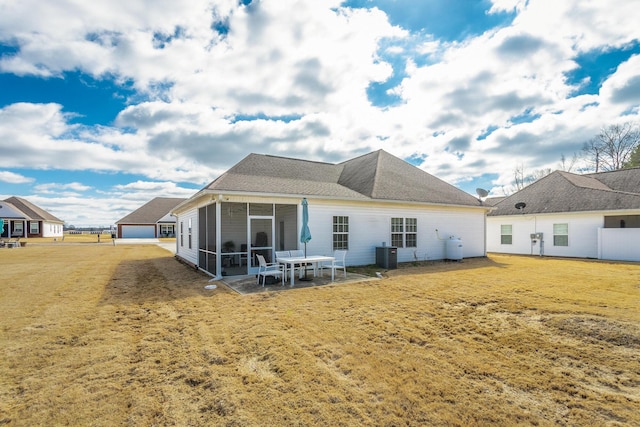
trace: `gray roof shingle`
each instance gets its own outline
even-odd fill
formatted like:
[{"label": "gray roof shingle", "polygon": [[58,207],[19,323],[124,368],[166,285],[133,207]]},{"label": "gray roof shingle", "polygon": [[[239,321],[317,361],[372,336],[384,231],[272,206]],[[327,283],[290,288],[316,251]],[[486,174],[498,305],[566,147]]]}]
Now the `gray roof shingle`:
[{"label": "gray roof shingle", "polygon": [[26,215],[27,218],[31,220],[39,220],[43,221],[52,222],[65,223],[63,221],[41,208],[32,203],[25,199],[18,197],[14,196],[4,200],[9,203],[17,209]]},{"label": "gray roof shingle", "polygon": [[596,179],[614,190],[632,193],[640,193],[640,167],[632,168],[586,175],[584,176],[592,177]]},{"label": "gray roof shingle", "polygon": [[268,155],[250,154],[203,189],[218,192],[224,191],[305,196],[317,196],[333,198],[359,200],[388,200],[471,206],[480,206],[479,201],[474,197],[453,186],[382,150],[374,152],[337,164],[309,161]]},{"label": "gray roof shingle", "polygon": [[[495,210],[488,215],[492,216],[526,214],[578,212],[640,209],[640,168],[595,174],[581,175],[560,171],[556,171],[504,199],[495,205]],[[527,203],[523,210],[517,210],[514,205],[519,202]]]},{"label": "gray roof shingle", "polygon": [[174,208],[187,199],[181,198],[172,198],[156,197],[137,209],[116,222],[116,224],[155,224],[174,209]]}]

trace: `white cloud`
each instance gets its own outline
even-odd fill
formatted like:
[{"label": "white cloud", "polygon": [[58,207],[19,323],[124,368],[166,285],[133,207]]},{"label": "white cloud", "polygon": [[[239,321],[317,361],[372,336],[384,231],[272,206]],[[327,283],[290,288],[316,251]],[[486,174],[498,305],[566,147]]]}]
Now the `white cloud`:
[{"label": "white cloud", "polygon": [[155,197],[166,197],[187,198],[194,194],[196,191],[188,188],[180,187],[173,182],[163,181],[165,182],[155,181],[138,181],[122,185],[115,185],[113,188],[113,193],[121,195],[123,197],[132,197],[138,200],[144,199],[149,200]]},{"label": "white cloud", "polygon": [[[34,179],[29,177],[24,176],[13,172],[7,171],[0,171],[0,181],[12,184],[21,184],[30,183],[34,181]],[[1,152],[0,155],[1,157]]]},{"label": "white cloud", "polygon": [[510,12],[516,10],[521,11],[526,5],[528,0],[491,0],[492,6],[489,11],[489,13]]},{"label": "white cloud", "polygon": [[[566,74],[578,66],[574,59],[581,53],[620,47],[640,37],[634,1],[611,6],[605,2],[494,0],[488,13],[517,12],[512,24],[460,42],[449,43],[393,26],[380,9],[342,9],[339,1],[294,3],[265,0],[245,6],[234,0],[190,2],[188,7],[173,1],[74,3],[23,1],[7,4],[0,15],[0,40],[19,44],[19,53],[0,57],[0,72],[21,74],[59,75],[66,70],[81,70],[97,77],[107,75],[132,84],[147,101],[134,103],[121,111],[113,124],[97,126],[73,125],[70,111],[60,104],[12,104],[0,109],[0,168],[18,168],[88,170],[137,174],[150,179],[114,189],[121,202],[144,202],[154,195],[190,193],[172,182],[205,184],[251,152],[256,152],[337,162],[381,147],[398,156],[424,158],[422,168],[452,183],[465,182],[486,173],[497,174],[496,185],[507,183],[518,163],[533,169],[557,166],[561,154],[570,157],[604,124],[621,119],[634,120],[639,116],[640,58],[632,57],[605,81],[599,94],[572,96],[576,88],[568,84]],[[429,60],[407,60],[404,81],[390,91],[401,98],[397,105],[381,109],[372,106],[365,92],[372,82],[383,82],[394,73],[382,55],[410,56],[410,46]],[[83,192],[73,188],[38,187],[40,191]],[[229,29],[218,34],[211,30],[213,23]],[[0,172],[0,180],[19,179],[11,176]],[[399,43],[388,45],[379,42],[391,39]]]},{"label": "white cloud", "polygon": [[[107,191],[98,191],[94,194],[90,192],[91,187],[80,183],[57,184],[53,183],[37,185],[34,189],[34,193],[21,196],[69,224],[77,227],[92,226],[108,227],[155,197],[166,197],[187,198],[195,194],[196,190],[181,187],[172,182],[154,182],[138,181],[123,185],[117,185]],[[7,198],[12,195],[7,195],[0,198]]]},{"label": "white cloud", "polygon": [[35,185],[33,189],[36,193],[43,194],[50,194],[70,196],[76,196],[80,193],[87,192],[93,188],[78,182],[72,182],[70,183],[47,183]]}]

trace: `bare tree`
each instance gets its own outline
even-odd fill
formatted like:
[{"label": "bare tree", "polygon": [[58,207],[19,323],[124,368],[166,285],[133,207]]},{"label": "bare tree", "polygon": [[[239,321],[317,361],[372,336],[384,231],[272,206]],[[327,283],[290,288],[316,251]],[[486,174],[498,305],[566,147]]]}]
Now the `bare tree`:
[{"label": "bare tree", "polygon": [[523,164],[519,164],[521,165],[516,166],[513,172],[514,179],[510,187],[506,189],[503,186],[502,190],[505,195],[509,195],[521,190],[525,187],[542,178],[553,172],[550,168],[540,169],[535,170],[531,173],[527,173]]},{"label": "bare tree", "polygon": [[513,191],[519,191],[527,185],[527,179],[525,174],[524,165],[520,164],[522,165],[516,166],[516,167],[513,172],[514,176],[513,187],[516,189]]},{"label": "bare tree", "polygon": [[640,130],[636,124],[631,122],[609,125],[602,128],[597,136],[584,144],[583,151],[587,160],[594,168],[595,172],[617,170],[623,168],[628,161],[633,151],[640,143]]},{"label": "bare tree", "polygon": [[564,154],[561,154],[561,157],[560,170],[567,172],[571,172],[578,160],[578,154],[574,152],[573,156],[570,161],[567,162],[567,160]]},{"label": "bare tree", "polygon": [[551,168],[546,168],[542,169],[538,169],[533,171],[528,177],[528,181],[527,185],[532,183],[552,173],[553,172]]}]

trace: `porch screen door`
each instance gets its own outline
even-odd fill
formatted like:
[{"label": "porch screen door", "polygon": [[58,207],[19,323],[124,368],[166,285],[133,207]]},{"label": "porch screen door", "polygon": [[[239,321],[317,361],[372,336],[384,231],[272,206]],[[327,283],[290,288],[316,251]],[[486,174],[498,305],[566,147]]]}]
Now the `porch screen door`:
[{"label": "porch screen door", "polygon": [[274,225],[273,217],[258,216],[260,217],[249,216],[249,226],[248,235],[251,240],[249,274],[255,274],[258,270],[258,261],[255,255],[258,254],[262,255],[268,263],[273,261],[273,247]]}]

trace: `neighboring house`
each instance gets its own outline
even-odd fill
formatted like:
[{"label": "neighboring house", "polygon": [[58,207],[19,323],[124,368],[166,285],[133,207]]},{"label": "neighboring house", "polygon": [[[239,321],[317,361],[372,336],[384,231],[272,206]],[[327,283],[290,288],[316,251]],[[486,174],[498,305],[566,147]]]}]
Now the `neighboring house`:
[{"label": "neighboring house", "polygon": [[183,198],[172,198],[156,197],[142,206],[116,222],[118,238],[146,238],[169,237],[175,237],[175,229],[176,219],[171,214],[171,210],[186,200]]},{"label": "neighboring house", "polygon": [[14,196],[0,202],[0,218],[4,220],[4,224],[0,237],[5,238],[49,237],[59,237],[63,236],[63,232],[64,222],[43,209],[22,198]]},{"label": "neighboring house", "polygon": [[559,171],[554,172],[495,204],[494,209],[487,217],[487,251],[492,252],[635,261],[640,261],[640,167],[615,171],[583,175]]},{"label": "neighboring house", "polygon": [[252,153],[172,211],[177,216],[177,256],[214,276],[248,274],[258,271],[254,254],[260,253],[272,261],[274,250],[305,249],[299,241],[302,218],[301,199],[307,198],[309,206],[309,226],[312,238],[307,247],[307,254],[328,255],[337,249],[348,249],[347,265],[366,265],[376,263],[376,247],[385,246],[397,247],[397,262],[445,259],[447,242],[450,237],[462,238],[463,257],[485,256],[485,222],[487,209],[474,197],[398,158],[380,150],[337,164],[332,164]]}]

